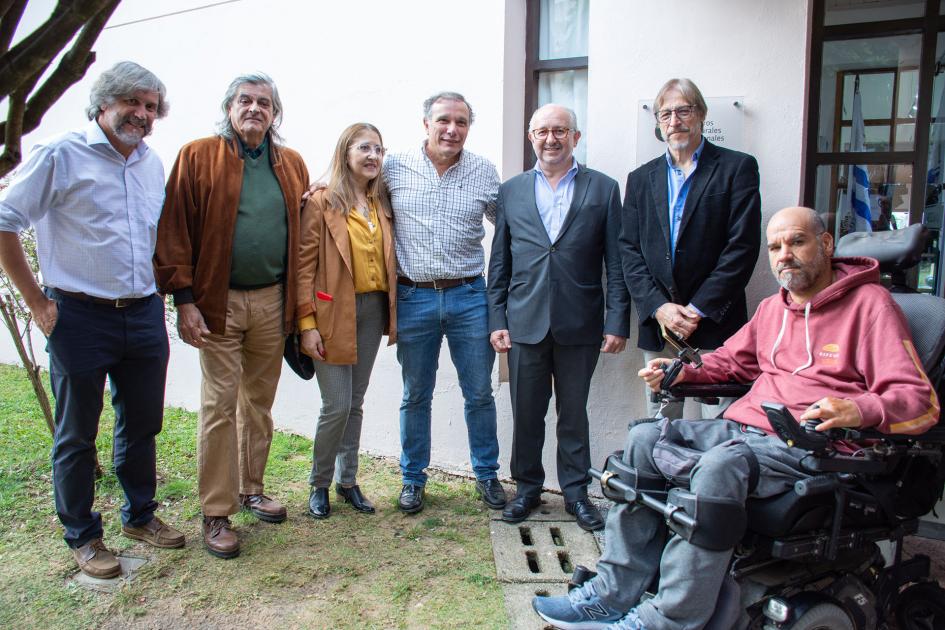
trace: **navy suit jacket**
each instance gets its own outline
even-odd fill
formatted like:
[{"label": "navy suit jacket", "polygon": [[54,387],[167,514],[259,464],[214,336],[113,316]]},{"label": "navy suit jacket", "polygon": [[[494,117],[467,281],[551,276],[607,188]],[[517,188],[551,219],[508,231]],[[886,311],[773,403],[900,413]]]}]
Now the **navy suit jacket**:
[{"label": "navy suit jacket", "polygon": [[623,209],[621,243],[624,273],[639,319],[638,347],[647,350],[662,350],[664,343],[654,313],[663,303],[694,304],[705,314],[696,331],[687,341],[697,348],[715,349],[748,320],[745,290],[758,259],[761,236],[761,206],[758,164],[753,156],[715,146],[706,141],[691,183],[681,220],[673,262],[670,252],[667,169],[665,153],[629,173]]},{"label": "navy suit jacket", "polygon": [[[629,333],[629,297],[622,274],[619,246],[620,220],[619,186],[614,179],[580,165],[574,181],[573,199],[556,240],[551,242],[540,217],[535,198],[535,170],[526,171],[501,185],[498,196],[496,224],[488,275],[489,321],[490,331],[508,329],[513,342],[531,344],[540,342],[551,332],[556,342],[563,345],[583,345],[600,344],[604,333],[626,337]],[[607,276],[605,300],[604,272]]]}]

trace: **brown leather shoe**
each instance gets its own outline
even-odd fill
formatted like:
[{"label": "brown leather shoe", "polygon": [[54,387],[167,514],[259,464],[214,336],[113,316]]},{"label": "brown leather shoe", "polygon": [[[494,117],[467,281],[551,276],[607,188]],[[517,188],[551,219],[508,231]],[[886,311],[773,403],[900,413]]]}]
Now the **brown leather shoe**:
[{"label": "brown leather shoe", "polygon": [[283,505],[263,494],[241,495],[240,496],[240,502],[243,508],[249,510],[254,516],[260,520],[272,523],[280,523],[286,520],[287,516],[287,510]]},{"label": "brown leather shoe", "polygon": [[81,571],[91,577],[102,579],[116,578],[121,572],[120,564],[112,552],[107,549],[101,538],[95,539],[80,547],[72,549],[73,555]]},{"label": "brown leather shoe", "polygon": [[155,516],[147,523],[141,526],[135,527],[127,525],[122,526],[123,535],[129,538],[143,541],[155,547],[170,549],[183,547],[185,543],[185,538],[183,533],[169,526]]},{"label": "brown leather shoe", "polygon": [[238,556],[240,552],[239,539],[230,522],[228,517],[208,517],[204,516],[202,527],[204,542],[209,553],[219,558],[228,559]]}]

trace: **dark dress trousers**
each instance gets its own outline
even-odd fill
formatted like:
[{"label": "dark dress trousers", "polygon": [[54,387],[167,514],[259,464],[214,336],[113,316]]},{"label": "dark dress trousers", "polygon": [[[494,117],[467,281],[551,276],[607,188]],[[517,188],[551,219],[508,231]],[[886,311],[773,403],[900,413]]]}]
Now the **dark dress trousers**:
[{"label": "dark dress trousers", "polygon": [[521,495],[538,496],[545,481],[541,458],[545,432],[544,420],[554,386],[557,412],[557,463],[559,483],[568,503],[585,498],[590,458],[586,407],[589,388],[604,334],[628,336],[629,298],[622,275],[619,248],[620,216],[619,188],[615,180],[581,165],[575,177],[573,199],[555,242],[551,242],[540,217],[534,194],[536,172],[532,170],[506,181],[499,190],[496,227],[488,273],[489,331],[509,329],[512,345],[509,355],[511,396],[514,421],[511,470]]},{"label": "dark dress trousers", "polygon": [[659,352],[664,344],[654,312],[664,303],[693,304],[705,314],[688,342],[696,348],[715,349],[748,321],[745,289],[758,259],[761,236],[761,207],[758,164],[753,156],[716,146],[706,141],[691,183],[681,219],[674,260],[671,256],[668,201],[667,163],[665,153],[629,173],[623,209],[621,244],[624,275],[639,317],[638,348]]}]

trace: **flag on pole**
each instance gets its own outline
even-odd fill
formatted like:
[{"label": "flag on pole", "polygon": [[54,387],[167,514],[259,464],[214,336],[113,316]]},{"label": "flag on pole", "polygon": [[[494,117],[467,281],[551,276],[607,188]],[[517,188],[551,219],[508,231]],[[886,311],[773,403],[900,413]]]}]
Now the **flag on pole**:
[{"label": "flag on pole", "polygon": [[[872,232],[871,221],[872,217],[870,197],[870,182],[866,165],[849,165],[846,196],[845,202],[840,209],[840,219],[837,223],[838,231],[838,236],[854,231],[863,232]],[[855,79],[852,112],[851,145],[850,152],[865,152],[865,129],[859,87],[859,74]]]}]

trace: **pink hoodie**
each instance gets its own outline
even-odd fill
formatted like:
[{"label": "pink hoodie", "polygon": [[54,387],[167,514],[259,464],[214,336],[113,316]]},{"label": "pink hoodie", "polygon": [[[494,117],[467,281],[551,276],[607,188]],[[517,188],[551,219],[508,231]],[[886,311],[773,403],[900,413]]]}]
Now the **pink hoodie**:
[{"label": "pink hoodie", "polygon": [[920,434],[937,423],[941,406],[915,351],[905,317],[886,289],[879,284],[878,264],[873,258],[833,258],[835,281],[804,305],[794,303],[785,289],[763,301],[750,321],[720,348],[705,355],[703,369],[685,368],[686,382],[755,382],[748,394],[731,405],[724,417],[771,432],[769,422],[760,406],[762,402],[782,402],[797,419],[813,403],[826,396],[850,399],[860,408],[864,426],[888,433]]}]

